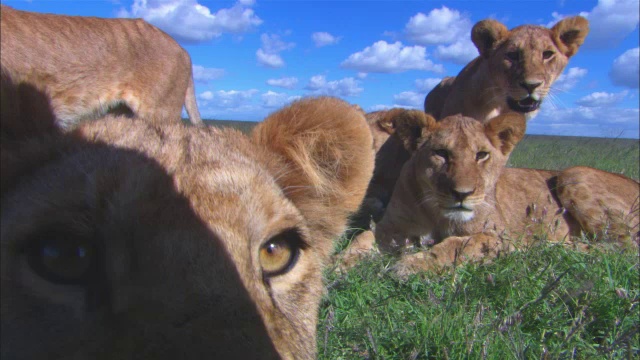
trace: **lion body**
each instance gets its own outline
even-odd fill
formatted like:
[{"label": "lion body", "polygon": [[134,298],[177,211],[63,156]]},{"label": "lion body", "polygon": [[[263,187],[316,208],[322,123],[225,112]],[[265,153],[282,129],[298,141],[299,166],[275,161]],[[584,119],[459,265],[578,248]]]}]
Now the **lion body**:
[{"label": "lion body", "polygon": [[[192,359],[213,358],[310,359],[315,357],[317,313],[322,292],[322,269],[329,259],[334,240],[345,228],[348,215],[356,210],[364,195],[373,167],[372,142],[364,116],[342,101],[331,98],[304,99],[271,115],[248,137],[235,130],[197,127],[114,117],[84,123],[71,132],[58,132],[36,127],[32,134],[8,143],[5,133],[2,141],[1,264],[2,285],[1,344],[2,359]],[[10,97],[3,82],[2,132],[32,119],[10,113],[22,106],[8,106],[26,97]]]},{"label": "lion body", "polygon": [[[508,168],[504,168],[510,152],[523,135],[526,127],[524,117],[513,113],[500,116],[484,124],[470,118],[458,115],[446,118],[438,122],[428,116],[410,125],[400,123],[395,133],[406,138],[405,144],[413,144],[412,156],[403,169],[383,218],[376,226],[376,240],[382,251],[395,251],[418,239],[423,243],[436,243],[430,253],[435,259],[423,261],[423,265],[448,265],[458,256],[473,258],[511,249],[511,244],[502,239],[529,241],[535,237],[570,243],[574,237],[583,233],[592,234],[624,244],[637,238],[639,183],[626,177],[587,167],[575,167],[560,171]],[[401,134],[422,134],[413,139]]]},{"label": "lion body", "polygon": [[425,111],[437,119],[441,119],[451,115],[460,114],[482,121],[486,121],[506,111],[517,111],[523,113],[530,120],[537,112],[540,104],[550,91],[552,85],[561,74],[571,56],[575,54],[589,32],[587,19],[577,16],[561,20],[550,29],[541,26],[527,25],[519,26],[509,31],[504,25],[494,20],[484,20],[476,24],[472,30],[472,39],[481,54],[461,70],[457,76],[444,78],[426,97],[424,104]]},{"label": "lion body", "polygon": [[107,113],[135,115],[141,118],[180,120],[183,104],[193,124],[203,124],[196,103],[191,61],[187,52],[167,34],[142,19],[112,19],[44,14],[21,11],[2,5],[1,10],[1,62],[4,69],[15,83],[25,82],[31,84],[51,97],[51,105],[60,125],[66,129],[71,129],[82,120],[98,118]]}]

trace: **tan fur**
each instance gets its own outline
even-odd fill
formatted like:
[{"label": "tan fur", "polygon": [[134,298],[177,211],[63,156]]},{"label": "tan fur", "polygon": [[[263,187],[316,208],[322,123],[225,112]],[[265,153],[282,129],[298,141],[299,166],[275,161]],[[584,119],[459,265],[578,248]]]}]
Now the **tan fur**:
[{"label": "tan fur", "polygon": [[[372,141],[363,115],[341,100],[330,98],[303,99],[269,116],[249,137],[234,130],[190,126],[113,117],[85,123],[69,134],[40,129],[18,143],[2,143],[1,251],[1,351],[3,359],[310,359],[315,357],[317,313],[322,293],[322,269],[329,259],[334,240],[345,228],[347,215],[358,208],[373,169]],[[2,108],[2,130],[28,120]],[[284,262],[265,254],[268,243],[281,245]],[[7,95],[4,81],[1,97],[9,103],[21,100]],[[51,276],[68,273],[68,286]],[[56,250],[63,252],[63,261],[56,261]],[[268,273],[274,263],[283,271]],[[81,256],[80,247],[90,256]]]},{"label": "tan fur", "polygon": [[167,34],[141,19],[112,19],[44,14],[21,11],[5,6],[0,6],[1,64],[16,83],[27,83],[51,96],[54,114],[63,128],[70,129],[82,120],[98,118],[106,113],[128,114],[158,121],[180,121],[181,113],[184,104],[192,124],[203,125],[196,103],[191,61],[187,52]]},{"label": "tan fur", "polygon": [[[472,61],[455,77],[447,77],[426,96],[424,106],[426,112],[439,119],[459,113],[466,116],[485,121],[506,111],[520,111],[529,119],[536,115],[541,101],[549,94],[552,85],[565,68],[570,57],[578,51],[589,31],[588,21],[584,17],[576,16],[563,19],[550,29],[541,26],[529,25],[519,26],[509,31],[504,25],[494,20],[484,20],[477,23],[472,29],[471,38],[481,55]],[[514,102],[521,102],[514,107]]]},{"label": "tan fur", "polygon": [[484,124],[473,119],[459,115],[448,117],[439,122],[425,114],[422,121],[396,122],[396,134],[420,134],[417,138],[404,137],[409,149],[417,148],[403,169],[383,218],[376,226],[375,238],[380,249],[387,252],[400,250],[408,240],[437,243],[427,255],[410,255],[400,266],[415,262],[415,256],[429,260],[417,263],[424,267],[447,265],[465,258],[481,258],[512,249],[511,244],[502,239],[521,239],[525,243],[537,239],[571,242],[572,237],[583,233],[603,235],[615,243],[629,244],[631,240],[638,241],[638,200],[640,188],[637,182],[626,177],[587,167],[575,167],[559,172],[531,169],[505,168],[509,154],[525,133],[525,118],[519,113],[508,113],[497,117]]}]

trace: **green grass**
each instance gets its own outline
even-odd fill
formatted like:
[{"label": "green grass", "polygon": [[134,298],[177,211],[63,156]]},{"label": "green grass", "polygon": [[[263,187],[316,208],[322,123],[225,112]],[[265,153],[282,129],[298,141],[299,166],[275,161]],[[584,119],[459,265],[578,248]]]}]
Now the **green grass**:
[{"label": "green grass", "polygon": [[[623,253],[610,249],[581,253],[560,245],[543,243],[503,256],[488,264],[466,264],[442,273],[422,273],[403,280],[395,277],[390,269],[394,261],[392,257],[376,256],[363,261],[345,274],[337,275],[331,267],[325,274],[328,291],[321,304],[317,343],[319,359],[628,359],[640,359],[640,262],[637,251]],[[529,135],[516,147],[508,166],[547,169],[561,169],[576,165],[592,166],[638,179],[640,151],[638,140],[540,136]],[[216,126],[242,126],[242,131],[249,131],[255,123],[231,122],[211,122]],[[342,251],[349,243],[344,238],[335,248]]]},{"label": "green grass", "polygon": [[321,307],[318,331],[319,359],[494,359],[623,358],[628,355],[637,358],[640,354],[639,320],[640,316],[640,284],[637,254],[609,252],[580,253],[559,245],[541,244],[526,250],[513,253],[483,265],[467,264],[441,274],[426,273],[413,276],[405,281],[396,278],[389,269],[394,259],[377,256],[364,261],[343,276],[328,271],[327,278],[330,289]]},{"label": "green grass", "polygon": [[590,166],[607,171],[623,174],[631,178],[638,180],[640,176],[640,145],[638,140],[630,139],[597,138],[531,135],[526,135],[524,139],[517,145],[510,158],[508,166],[513,167],[522,167],[555,170],[559,170],[576,165]]}]

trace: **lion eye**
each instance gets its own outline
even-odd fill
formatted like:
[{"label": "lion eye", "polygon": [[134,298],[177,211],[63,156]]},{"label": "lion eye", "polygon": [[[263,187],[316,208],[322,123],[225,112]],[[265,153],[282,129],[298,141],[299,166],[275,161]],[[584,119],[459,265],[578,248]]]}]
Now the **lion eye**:
[{"label": "lion eye", "polygon": [[511,52],[507,52],[505,55],[507,59],[513,62],[518,62],[520,57],[520,55],[519,51],[509,51]]},{"label": "lion eye", "polygon": [[546,61],[547,60],[551,58],[555,55],[555,52],[551,51],[552,50],[548,50],[543,52],[543,57]]},{"label": "lion eye", "polygon": [[37,275],[53,283],[65,285],[84,285],[89,281],[95,268],[96,252],[94,247],[90,242],[85,239],[72,236],[43,236],[30,244],[27,253],[27,260],[29,265]]},{"label": "lion eye", "polygon": [[445,161],[448,160],[449,155],[447,150],[443,149],[437,149],[433,151],[434,155],[441,158],[445,160]]},{"label": "lion eye", "polygon": [[488,159],[489,157],[489,153],[484,151],[479,151],[481,152],[477,152],[476,157],[476,161],[483,161]]},{"label": "lion eye", "polygon": [[292,229],[284,232],[272,238],[261,247],[259,257],[264,276],[271,277],[283,274],[289,271],[294,266],[297,261],[301,247],[302,241],[297,230]]}]

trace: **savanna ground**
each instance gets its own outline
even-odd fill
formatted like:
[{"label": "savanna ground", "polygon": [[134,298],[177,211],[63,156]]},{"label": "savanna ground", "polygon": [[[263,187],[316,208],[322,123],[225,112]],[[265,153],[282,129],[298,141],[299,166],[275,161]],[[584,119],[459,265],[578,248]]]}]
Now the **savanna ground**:
[{"label": "savanna ground", "polygon": [[[326,273],[328,291],[322,302],[318,332],[319,359],[588,359],[596,358],[640,359],[640,263],[637,249],[625,252],[605,247],[588,253],[578,252],[561,245],[548,244],[544,240],[486,264],[467,264],[438,273],[422,273],[401,281],[390,271],[394,261],[391,257],[375,256],[365,260],[345,274],[337,274],[332,267]],[[560,169],[575,165],[585,165],[623,174],[637,180],[639,176],[640,147],[637,140],[539,136],[525,136],[511,156],[509,166],[548,169]],[[212,122],[213,125],[241,127],[248,132],[254,123]],[[348,246],[350,239],[341,239],[335,253]]]}]

